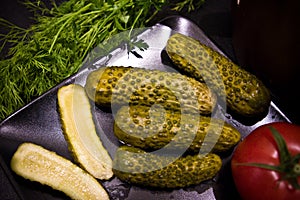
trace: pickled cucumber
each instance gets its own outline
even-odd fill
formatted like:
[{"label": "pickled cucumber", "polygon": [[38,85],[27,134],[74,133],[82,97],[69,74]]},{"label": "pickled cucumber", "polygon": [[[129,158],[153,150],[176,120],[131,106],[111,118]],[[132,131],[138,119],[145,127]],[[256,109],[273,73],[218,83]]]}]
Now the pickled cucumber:
[{"label": "pickled cucumber", "polygon": [[143,105],[150,106],[154,104],[161,104],[165,109],[180,110],[183,112],[197,112],[203,114],[210,114],[212,111],[216,103],[216,95],[212,93],[206,85],[195,80],[195,79],[173,72],[167,72],[156,70],[152,70],[134,67],[124,67],[112,66],[110,67],[102,67],[92,72],[88,75],[85,87],[87,93],[90,99],[94,101],[98,105],[103,108],[111,108],[111,106],[117,106],[117,110],[121,105]]},{"label": "pickled cucumber", "polygon": [[102,142],[97,134],[91,111],[89,99],[88,98],[83,87],[79,85],[75,84],[71,84],[59,88],[57,96],[58,96],[58,100],[59,110],[62,126],[63,132],[69,148],[74,158],[80,165],[82,167],[96,178],[99,179],[109,179],[113,176],[112,167],[112,159],[103,145]]},{"label": "pickled cucumber", "polygon": [[31,143],[24,143],[19,146],[17,150],[14,154],[11,160],[11,167],[14,172],[19,175],[29,180],[38,182],[45,185],[49,186],[56,190],[62,191],[72,199],[89,200],[91,199],[108,200],[109,198],[108,194],[98,181],[85,171],[70,161],[52,151],[50,151],[38,145]]},{"label": "pickled cucumber", "polygon": [[114,118],[114,135],[120,140],[125,143],[148,151],[160,149],[169,144],[168,149],[172,151],[186,149],[190,152],[197,153],[201,150],[204,151],[223,152],[229,150],[238,143],[241,137],[239,131],[229,124],[220,119],[216,119],[204,116],[199,116],[191,114],[186,114],[184,115],[179,112],[168,110],[164,110],[158,106],[147,107],[139,106],[123,106],[116,114]]},{"label": "pickled cucumber", "polygon": [[196,155],[188,155],[184,157],[175,158],[167,155],[161,155],[151,154],[136,148],[127,146],[120,146],[113,160],[113,169],[114,173],[120,180],[143,187],[166,188],[173,188],[186,187],[192,185],[198,184],[206,180],[212,179],[218,172],[222,166],[222,162],[219,156],[211,153],[203,155],[198,154]]},{"label": "pickled cucumber", "polygon": [[228,107],[234,112],[247,117],[259,116],[265,114],[268,110],[271,100],[270,93],[266,86],[254,75],[248,72],[237,65],[224,56],[209,47],[190,37],[177,33],[170,37],[167,43],[166,48],[167,53],[176,66],[185,72],[189,76],[193,77],[201,82],[205,81],[214,92],[221,96],[220,99],[225,99]]}]

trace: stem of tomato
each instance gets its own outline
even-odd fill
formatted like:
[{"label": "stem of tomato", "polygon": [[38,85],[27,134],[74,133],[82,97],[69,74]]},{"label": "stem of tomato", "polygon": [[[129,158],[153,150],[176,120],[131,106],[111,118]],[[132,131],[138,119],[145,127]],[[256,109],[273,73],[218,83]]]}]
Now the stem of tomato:
[{"label": "stem of tomato", "polygon": [[281,180],[286,180],[291,184],[294,189],[300,190],[300,186],[298,182],[298,178],[300,175],[300,163],[299,165],[300,158],[300,154],[293,156],[289,152],[285,141],[279,132],[279,131],[274,128],[274,127],[270,126],[269,128],[276,142],[278,149],[279,154],[280,164],[276,166],[260,163],[240,163],[237,165],[250,166],[262,168],[279,172],[282,176]]},{"label": "stem of tomato", "polygon": [[293,169],[296,174],[300,175],[300,164],[295,164],[294,169]]}]

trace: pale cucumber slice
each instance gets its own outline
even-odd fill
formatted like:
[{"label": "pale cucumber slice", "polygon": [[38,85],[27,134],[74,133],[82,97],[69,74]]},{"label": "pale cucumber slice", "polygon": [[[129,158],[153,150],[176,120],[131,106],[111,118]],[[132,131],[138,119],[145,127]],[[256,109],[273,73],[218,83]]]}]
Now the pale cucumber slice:
[{"label": "pale cucumber slice", "polygon": [[106,191],[96,179],[79,167],[63,157],[38,145],[30,143],[24,143],[19,146],[17,150],[14,154],[11,161],[11,167],[14,172],[19,175],[29,180],[38,182],[42,184],[47,185],[51,187],[56,190],[62,191],[71,198],[74,199],[86,200],[91,199],[108,200],[109,197]]},{"label": "pale cucumber slice", "polygon": [[91,111],[90,103],[88,98],[83,87],[79,85],[75,84],[72,84],[61,87],[58,92],[58,103],[62,126],[64,134],[69,146],[69,148],[72,152],[75,160],[88,172],[96,178],[99,179],[109,179],[113,176],[112,167],[112,160],[97,134]]}]

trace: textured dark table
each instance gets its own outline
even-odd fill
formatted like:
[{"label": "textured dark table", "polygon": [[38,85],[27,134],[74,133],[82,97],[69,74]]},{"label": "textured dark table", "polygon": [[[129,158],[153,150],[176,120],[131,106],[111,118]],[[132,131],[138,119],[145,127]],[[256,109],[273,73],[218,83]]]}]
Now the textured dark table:
[{"label": "textured dark table", "polygon": [[[184,11],[177,13],[171,10],[167,7],[155,17],[152,23],[154,24],[165,17],[170,15],[179,14],[184,17],[190,19],[197,24],[218,47],[231,59],[236,62],[237,62],[232,44],[232,31],[231,0],[206,0],[206,2],[199,10],[195,11],[189,13]],[[34,21],[31,19],[32,15],[16,0],[1,0],[0,13],[0,17],[4,18],[20,26],[24,27],[28,27]],[[18,185],[11,179],[11,175],[12,174],[8,173],[7,167],[2,160],[1,153],[0,151],[0,200],[17,199],[22,199],[18,194]],[[292,117],[296,118],[295,116]]]}]

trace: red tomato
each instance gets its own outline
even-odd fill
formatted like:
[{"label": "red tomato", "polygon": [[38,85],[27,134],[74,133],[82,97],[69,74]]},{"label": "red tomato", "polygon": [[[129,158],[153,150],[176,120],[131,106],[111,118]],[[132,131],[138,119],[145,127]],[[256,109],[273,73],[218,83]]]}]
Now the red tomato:
[{"label": "red tomato", "polygon": [[[257,128],[238,144],[233,154],[231,165],[233,178],[237,189],[242,198],[246,200],[264,200],[268,199],[273,200],[293,200],[300,199],[300,188],[296,189],[288,180],[283,180],[286,173],[284,173],[251,165],[248,163],[260,163],[275,166],[280,166],[280,160],[279,148],[273,135],[270,129],[270,126],[274,127],[280,134],[284,140],[291,157],[292,158],[299,154],[300,154],[300,126],[284,122],[276,122],[264,125]],[[292,165],[297,167],[298,172],[295,176],[294,180],[299,186],[300,182],[300,164],[299,159]],[[291,171],[294,167],[290,167]]]}]

